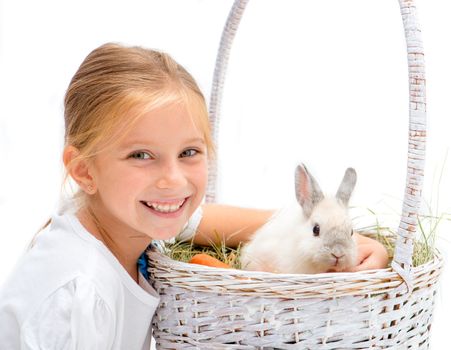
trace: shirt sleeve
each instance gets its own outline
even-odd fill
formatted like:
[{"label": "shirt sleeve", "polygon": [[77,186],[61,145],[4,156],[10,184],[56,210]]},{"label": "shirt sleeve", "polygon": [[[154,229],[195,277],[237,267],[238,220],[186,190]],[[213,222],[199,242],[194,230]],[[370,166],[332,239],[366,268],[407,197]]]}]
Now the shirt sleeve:
[{"label": "shirt sleeve", "polygon": [[201,207],[199,206],[192,215],[182,231],[176,236],[176,240],[179,241],[187,241],[191,240],[194,236],[197,230],[201,220],[203,216],[203,212]]},{"label": "shirt sleeve", "polygon": [[115,332],[115,323],[116,317],[96,291],[95,285],[90,281],[84,278],[78,278],[60,288],[46,299],[23,325],[21,333],[21,350],[28,350],[103,350],[112,349]]}]

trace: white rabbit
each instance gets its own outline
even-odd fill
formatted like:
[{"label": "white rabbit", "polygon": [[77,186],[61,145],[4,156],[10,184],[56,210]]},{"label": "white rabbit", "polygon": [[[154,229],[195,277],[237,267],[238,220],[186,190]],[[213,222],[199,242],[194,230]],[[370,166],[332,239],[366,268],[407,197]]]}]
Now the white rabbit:
[{"label": "white rabbit", "polygon": [[353,234],[352,224],[347,212],[348,202],[356,183],[356,171],[352,168],[347,169],[335,197],[325,197],[315,180],[307,170],[304,164],[296,167],[295,178],[295,190],[298,204],[278,211],[269,221],[254,233],[249,242],[244,245],[241,254],[241,263],[244,270],[264,271],[278,273],[320,273],[332,271],[342,271],[356,264],[357,249]]}]

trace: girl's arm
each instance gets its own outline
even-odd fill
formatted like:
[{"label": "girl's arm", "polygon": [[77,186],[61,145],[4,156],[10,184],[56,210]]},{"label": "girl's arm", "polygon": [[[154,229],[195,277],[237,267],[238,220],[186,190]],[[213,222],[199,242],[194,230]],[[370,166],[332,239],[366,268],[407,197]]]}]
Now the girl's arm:
[{"label": "girl's arm", "polygon": [[[274,214],[274,210],[262,209],[255,209],[216,204],[206,204],[202,206],[203,211],[203,215],[196,234],[194,238],[194,243],[202,245],[219,244],[224,241],[227,246],[236,247],[239,243],[248,241],[252,233],[268,221],[269,218]],[[383,245],[375,240],[356,233],[356,240],[358,248],[358,265],[351,270],[358,271],[371,269],[386,268],[388,261],[388,255],[387,251]]]},{"label": "girl's arm", "polygon": [[216,204],[206,204],[202,206],[203,216],[201,220],[194,239],[194,243],[202,245],[209,245],[213,242],[219,245],[223,240],[228,247],[237,247],[240,242],[245,242],[249,239],[251,234],[257,230],[261,226],[273,215],[274,210],[254,209]]}]

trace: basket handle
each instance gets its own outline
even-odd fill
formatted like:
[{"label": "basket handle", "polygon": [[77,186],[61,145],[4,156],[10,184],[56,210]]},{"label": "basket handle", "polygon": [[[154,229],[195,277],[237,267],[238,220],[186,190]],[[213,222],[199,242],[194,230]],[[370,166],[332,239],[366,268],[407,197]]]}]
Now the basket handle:
[{"label": "basket handle", "polygon": [[[406,283],[407,287],[411,291],[411,273],[413,249],[413,243],[417,227],[417,218],[420,206],[424,172],[426,136],[426,107],[425,84],[424,54],[421,36],[421,32],[417,19],[415,0],[398,0],[403,21],[407,51],[409,74],[409,129],[407,167],[407,173],[402,210],[392,268],[397,271]],[[231,46],[248,0],[235,0],[226,22],[222,35],[216,61],[210,101],[210,121],[213,138],[217,146],[220,117],[222,94]],[[217,177],[217,158],[210,163],[209,175],[206,198],[207,203],[216,201]]]},{"label": "basket handle", "polygon": [[[222,33],[220,44],[217,55],[211,91],[209,110],[210,125],[213,141],[217,151],[219,146],[217,141],[219,132],[220,112],[222,100],[222,96],[225,78],[231,46],[248,0],[235,0],[233,5],[230,11]],[[207,204],[216,202],[217,183],[217,169],[218,159],[217,156],[209,162],[208,182],[207,184],[206,199]]]}]

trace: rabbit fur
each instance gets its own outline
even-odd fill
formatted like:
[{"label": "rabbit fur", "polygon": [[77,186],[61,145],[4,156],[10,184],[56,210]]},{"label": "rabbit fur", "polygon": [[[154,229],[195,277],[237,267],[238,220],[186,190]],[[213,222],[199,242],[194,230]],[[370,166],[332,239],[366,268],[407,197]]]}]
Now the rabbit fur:
[{"label": "rabbit fur", "polygon": [[252,236],[249,242],[244,245],[241,254],[241,262],[243,270],[250,270],[280,273],[302,273],[309,274],[336,271],[343,271],[356,264],[357,250],[351,220],[348,215],[348,202],[356,183],[356,172],[351,167],[347,169],[335,197],[325,197],[315,180],[308,171],[303,163],[296,167],[295,178],[295,187],[297,203],[282,209],[277,212],[259,229]]}]

